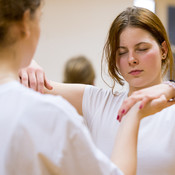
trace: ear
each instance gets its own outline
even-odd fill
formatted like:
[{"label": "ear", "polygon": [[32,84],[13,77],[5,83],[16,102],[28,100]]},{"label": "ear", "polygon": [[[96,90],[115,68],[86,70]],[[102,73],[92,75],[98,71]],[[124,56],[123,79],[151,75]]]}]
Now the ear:
[{"label": "ear", "polygon": [[161,49],[162,59],[166,59],[168,51],[168,48],[166,42],[167,41],[163,41],[161,45]]},{"label": "ear", "polygon": [[30,31],[30,24],[31,20],[30,11],[28,10],[27,9],[24,13],[23,18],[21,24],[21,33],[22,37],[27,38],[29,37],[31,32]]}]

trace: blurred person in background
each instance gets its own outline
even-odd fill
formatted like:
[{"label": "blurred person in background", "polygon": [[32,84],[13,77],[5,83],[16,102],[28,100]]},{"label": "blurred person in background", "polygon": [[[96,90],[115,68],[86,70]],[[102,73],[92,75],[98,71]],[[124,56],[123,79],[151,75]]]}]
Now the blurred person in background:
[{"label": "blurred person in background", "polygon": [[63,83],[72,83],[85,84],[94,85],[95,77],[95,72],[92,64],[89,59],[84,56],[78,56],[70,59],[66,62],[64,70],[64,76]]}]

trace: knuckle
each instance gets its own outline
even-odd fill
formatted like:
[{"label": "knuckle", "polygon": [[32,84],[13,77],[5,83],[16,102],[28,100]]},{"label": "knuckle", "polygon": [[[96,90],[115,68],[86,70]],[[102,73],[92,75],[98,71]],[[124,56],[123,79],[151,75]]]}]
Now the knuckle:
[{"label": "knuckle", "polygon": [[144,98],[144,100],[147,100],[151,98],[149,95],[145,95]]},{"label": "knuckle", "polygon": [[123,104],[127,104],[128,102],[128,100],[126,98],[123,102]]},{"label": "knuckle", "polygon": [[36,82],[34,81],[30,81],[30,85],[31,87],[35,87],[36,86]]},{"label": "knuckle", "polygon": [[42,81],[38,82],[38,86],[41,87],[45,86],[44,85],[44,83],[45,82]]},{"label": "knuckle", "polygon": [[137,98],[134,96],[130,96],[130,100],[135,101]]},{"label": "knuckle", "polygon": [[41,68],[37,68],[36,71],[38,73],[43,73],[43,69]]},{"label": "knuckle", "polygon": [[28,80],[27,76],[21,76],[21,80],[24,81],[28,81]]},{"label": "knuckle", "polygon": [[138,95],[139,93],[140,92],[136,91],[131,94],[133,95]]},{"label": "knuckle", "polygon": [[28,68],[27,71],[29,73],[31,73],[35,70],[32,68]]}]

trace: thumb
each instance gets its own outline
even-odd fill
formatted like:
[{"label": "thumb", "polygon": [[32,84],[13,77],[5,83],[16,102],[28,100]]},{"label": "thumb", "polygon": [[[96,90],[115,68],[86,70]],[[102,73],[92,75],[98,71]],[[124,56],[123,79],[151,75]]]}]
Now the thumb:
[{"label": "thumb", "polygon": [[44,83],[45,87],[49,90],[52,90],[53,88],[53,87],[50,82],[50,81],[45,78]]}]

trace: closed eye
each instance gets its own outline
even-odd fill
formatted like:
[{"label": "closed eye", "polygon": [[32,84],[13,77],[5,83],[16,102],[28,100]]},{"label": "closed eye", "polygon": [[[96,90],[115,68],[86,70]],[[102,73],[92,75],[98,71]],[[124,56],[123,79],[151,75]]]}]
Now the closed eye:
[{"label": "closed eye", "polygon": [[119,52],[118,55],[120,56],[126,54],[128,52]]},{"label": "closed eye", "polygon": [[137,51],[142,51],[140,52],[144,51],[147,51],[148,49],[149,48],[144,48],[142,49],[137,49]]}]

